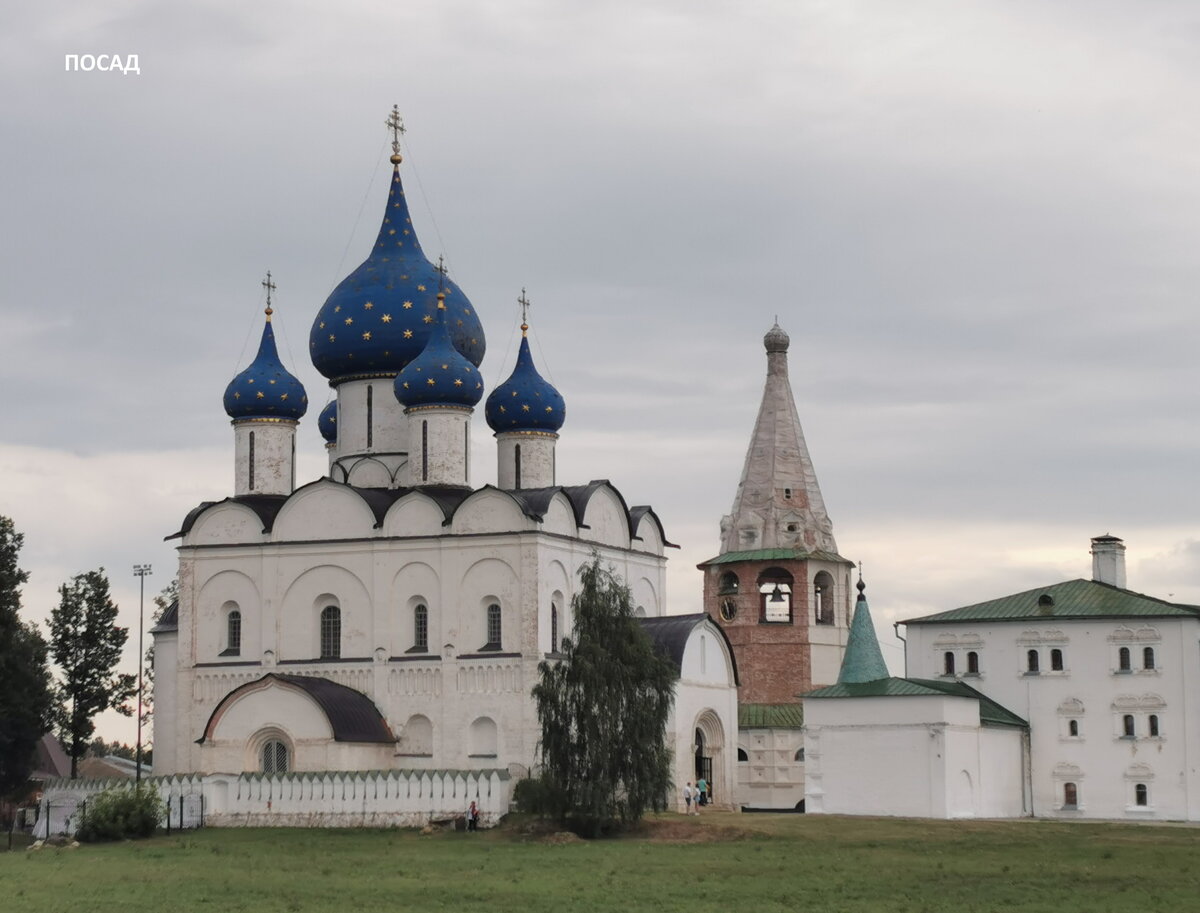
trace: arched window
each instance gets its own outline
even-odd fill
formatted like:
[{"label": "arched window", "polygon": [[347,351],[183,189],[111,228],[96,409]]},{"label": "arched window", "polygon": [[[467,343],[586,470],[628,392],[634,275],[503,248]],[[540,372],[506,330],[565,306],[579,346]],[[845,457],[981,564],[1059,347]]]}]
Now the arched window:
[{"label": "arched window", "polygon": [[945,675],[954,675],[955,671],[955,657],[954,653],[950,651],[946,651],[943,655],[943,671]]},{"label": "arched window", "polygon": [[428,652],[428,631],[429,627],[428,608],[423,604],[418,604],[414,610],[414,651],[423,652]]},{"label": "arched window", "polygon": [[748,762],[749,759],[746,750],[742,748],[738,748],[737,753],[737,758],[738,762]]},{"label": "arched window", "polygon": [[826,625],[831,625],[835,623],[834,612],[833,587],[833,578],[824,570],[815,575],[813,588],[814,616],[817,624]]},{"label": "arched window", "polygon": [[1054,648],[1050,651],[1051,669],[1053,671],[1063,671],[1064,667],[1063,652],[1060,648]]},{"label": "arched window", "polygon": [[1076,808],[1078,804],[1078,794],[1076,784],[1072,782],[1067,782],[1063,784],[1063,804],[1064,808]]},{"label": "arched window", "polygon": [[339,658],[341,653],[341,620],[340,609],[335,606],[327,606],[322,610],[320,618],[320,657],[324,659]]},{"label": "arched window", "polygon": [[1148,786],[1144,783],[1137,783],[1135,786],[1135,805],[1143,807],[1148,806]]},{"label": "arched window", "polygon": [[1027,651],[1027,672],[1031,674],[1038,674],[1040,670],[1040,657],[1039,652],[1035,649],[1031,649]]},{"label": "arched window", "polygon": [[502,641],[502,620],[501,607],[497,604],[489,604],[486,611],[487,642],[483,649],[497,651],[501,649]]},{"label": "arched window", "polygon": [[783,623],[792,623],[792,595],[793,576],[780,567],[773,567],[764,571],[758,578],[758,589],[760,594],[761,618],[764,622]]},{"label": "arched window", "polygon": [[1123,733],[1123,738],[1135,738],[1135,719],[1133,715],[1129,714],[1125,714],[1122,719]]},{"label": "arched window", "polygon": [[225,655],[240,655],[242,620],[240,610],[234,609],[228,613],[227,620],[227,646],[225,651]]},{"label": "arched window", "polygon": [[473,721],[469,728],[468,735],[469,757],[497,757],[498,735],[497,724],[490,718],[486,717],[480,717]]},{"label": "arched window", "polygon": [[559,620],[558,609],[556,605],[552,604],[550,616],[551,633],[550,642],[550,653],[558,653],[558,635]]},{"label": "arched window", "polygon": [[1079,733],[1078,720],[1071,719],[1068,723],[1068,732],[1070,737],[1078,737]]},{"label": "arched window", "polygon": [[970,651],[967,655],[967,672],[971,675],[979,675],[979,658],[978,653],[974,651]]},{"label": "arched window", "polygon": [[289,769],[289,754],[287,746],[281,740],[273,739],[264,744],[261,753],[261,768],[264,773],[286,773]]},{"label": "arched window", "polygon": [[1159,728],[1159,718],[1157,714],[1149,714],[1148,721],[1149,737],[1159,737],[1160,733]]},{"label": "arched window", "polygon": [[739,587],[739,579],[735,573],[731,572],[727,572],[722,574],[719,581],[718,592],[721,595],[730,595],[737,594]]},{"label": "arched window", "polygon": [[1155,663],[1155,651],[1153,647],[1149,646],[1143,648],[1143,669],[1148,670],[1152,670],[1156,668]]},{"label": "arched window", "polygon": [[1118,653],[1118,671],[1123,672],[1129,672],[1131,669],[1131,655],[1128,647],[1120,647]]}]

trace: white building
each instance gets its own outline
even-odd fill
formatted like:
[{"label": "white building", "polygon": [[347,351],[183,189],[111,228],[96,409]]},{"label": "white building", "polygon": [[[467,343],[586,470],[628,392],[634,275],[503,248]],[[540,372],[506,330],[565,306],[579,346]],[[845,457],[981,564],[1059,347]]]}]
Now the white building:
[{"label": "white building", "polygon": [[[1069,818],[1200,820],[1200,727],[1194,719],[1200,675],[1200,607],[1172,603],[1126,589],[1123,542],[1110,535],[1092,539],[1093,577],[1062,582],[906,622],[907,679],[853,673],[836,686],[811,693],[805,701],[810,811],[950,817],[1030,815]],[[858,650],[848,647],[847,664]]]},{"label": "white building", "polygon": [[570,632],[579,568],[597,554],[625,580],[651,637],[674,661],[680,676],[668,740],[675,749],[678,781],[692,780],[696,753],[709,760],[716,801],[729,802],[736,774],[736,675],[732,651],[720,628],[704,614],[663,618],[667,539],[651,507],[631,507],[607,480],[562,487],[556,478],[555,449],[566,412],[562,396],[537,373],[524,337],[512,376],[487,399],[486,417],[497,438],[498,486],[472,487],[469,425],[484,391],[478,371],[486,347],[478,315],[463,292],[421,252],[403,195],[398,147],[383,222],[370,257],[336,288],[314,319],[309,354],[336,394],[318,423],[328,442],[329,476],[295,488],[295,427],[308,408],[303,387],[278,361],[269,298],[262,344],[254,362],[231,382],[224,398],[234,431],[234,491],[191,511],[179,532],[179,600],[155,630],[155,772],[162,775],[414,770],[499,771],[515,779],[536,765],[539,729],[531,693],[540,660],[556,657]]}]

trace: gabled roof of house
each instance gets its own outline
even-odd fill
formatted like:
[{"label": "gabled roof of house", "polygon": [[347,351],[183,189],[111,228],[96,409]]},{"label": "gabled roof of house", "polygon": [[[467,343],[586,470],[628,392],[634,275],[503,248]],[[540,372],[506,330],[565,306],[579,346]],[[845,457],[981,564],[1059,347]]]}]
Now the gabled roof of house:
[{"label": "gabled roof of house", "polygon": [[958,680],[935,680],[889,677],[866,682],[842,682],[804,694],[805,699],[934,696],[950,696],[978,700],[981,725],[988,726],[1029,727],[1026,721],[968,685]]},{"label": "gabled roof of house", "polygon": [[1076,579],[1010,595],[944,612],[908,620],[905,624],[931,624],[991,621],[1043,621],[1047,619],[1068,619],[1142,617],[1200,617],[1200,606],[1177,604],[1093,580]]}]

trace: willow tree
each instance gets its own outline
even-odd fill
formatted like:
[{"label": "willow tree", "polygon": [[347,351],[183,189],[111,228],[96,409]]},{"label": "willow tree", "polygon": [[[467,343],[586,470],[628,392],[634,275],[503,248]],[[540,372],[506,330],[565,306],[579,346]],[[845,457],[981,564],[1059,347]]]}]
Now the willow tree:
[{"label": "willow tree", "polygon": [[543,799],[545,809],[581,835],[594,836],[638,822],[647,810],[663,811],[671,791],[671,753],[666,743],[666,727],[674,696],[675,671],[670,660],[658,653],[635,617],[629,589],[596,555],[580,572],[581,588],[573,600],[574,632],[569,642],[564,641],[562,659],[546,660],[539,665],[539,681],[533,690],[540,722]]}]

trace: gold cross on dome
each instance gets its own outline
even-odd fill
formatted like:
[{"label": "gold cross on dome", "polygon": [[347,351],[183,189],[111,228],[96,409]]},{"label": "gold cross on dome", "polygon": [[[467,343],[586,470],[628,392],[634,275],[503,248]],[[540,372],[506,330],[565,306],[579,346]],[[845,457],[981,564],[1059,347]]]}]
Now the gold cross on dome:
[{"label": "gold cross on dome", "polygon": [[266,291],[267,296],[266,307],[266,314],[269,319],[273,312],[271,305],[272,301],[272,293],[277,287],[273,282],[271,273],[268,269],[266,277],[261,284]]},{"label": "gold cross on dome", "polygon": [[400,137],[406,132],[397,105],[393,105],[392,111],[388,119],[385,124],[393,133],[392,146],[393,154],[400,155]]},{"label": "gold cross on dome", "polygon": [[520,304],[522,313],[522,323],[521,327],[523,336],[525,335],[528,329],[527,315],[530,304],[526,294],[526,290],[523,286],[518,302]]}]

